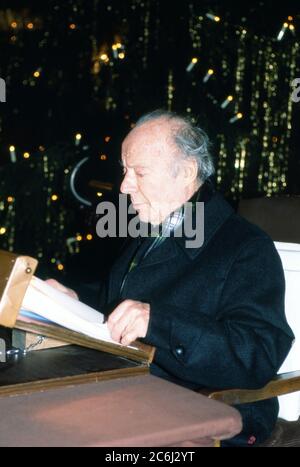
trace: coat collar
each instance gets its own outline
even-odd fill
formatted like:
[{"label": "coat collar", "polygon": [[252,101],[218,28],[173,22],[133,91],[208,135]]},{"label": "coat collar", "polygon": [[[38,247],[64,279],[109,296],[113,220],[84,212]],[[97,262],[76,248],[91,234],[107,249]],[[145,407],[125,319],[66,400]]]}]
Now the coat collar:
[{"label": "coat collar", "polygon": [[200,201],[204,202],[204,241],[201,247],[195,248],[186,248],[186,240],[193,240],[193,237],[188,238],[184,236],[180,237],[173,237],[168,241],[163,242],[159,248],[155,249],[141,262],[140,267],[156,264],[176,257],[178,250],[177,245],[184,252],[187,257],[192,260],[203,251],[210,240],[227,220],[234,212],[232,208],[225,200],[222,195],[215,191],[211,182],[205,182],[200,188],[198,193],[193,196],[192,200],[196,199]]},{"label": "coat collar", "polygon": [[[197,248],[186,248],[186,240],[189,240],[185,237],[181,237],[175,238],[177,244],[181,247],[188,257],[192,259],[202,252],[211,239],[221,227],[234,212],[232,208],[225,200],[222,195],[214,191],[209,194],[209,196],[202,200],[204,203],[204,240],[202,246]],[[192,240],[193,238],[189,239]]]}]

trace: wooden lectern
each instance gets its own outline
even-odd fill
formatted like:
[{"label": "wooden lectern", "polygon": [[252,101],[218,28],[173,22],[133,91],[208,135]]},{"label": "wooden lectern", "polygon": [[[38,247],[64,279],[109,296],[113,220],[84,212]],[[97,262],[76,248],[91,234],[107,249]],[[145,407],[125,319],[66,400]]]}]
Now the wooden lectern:
[{"label": "wooden lectern", "polygon": [[[32,320],[22,320],[19,313],[25,294],[31,282],[38,263],[35,259],[25,256],[20,256],[0,250],[0,326],[37,336],[45,336],[51,339],[47,347],[56,347],[65,343],[66,348],[56,349],[45,354],[43,350],[24,354],[21,349],[7,358],[8,367],[0,370],[0,395],[8,395],[34,391],[54,387],[77,384],[137,374],[147,373],[154,354],[154,348],[138,342],[133,347],[127,347],[93,338],[52,323]],[[86,360],[86,369],[82,363],[82,360]],[[53,362],[56,354],[58,360]]]}]

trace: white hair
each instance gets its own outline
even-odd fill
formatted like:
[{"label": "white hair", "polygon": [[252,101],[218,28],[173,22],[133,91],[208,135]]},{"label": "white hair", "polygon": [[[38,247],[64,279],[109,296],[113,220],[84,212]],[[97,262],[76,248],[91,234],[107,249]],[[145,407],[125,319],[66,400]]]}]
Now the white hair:
[{"label": "white hair", "polygon": [[185,159],[192,158],[196,161],[198,169],[198,178],[202,183],[213,174],[215,170],[211,154],[210,153],[210,141],[205,131],[193,123],[189,118],[180,116],[174,112],[161,110],[156,110],[146,114],[137,120],[135,127],[139,127],[146,123],[154,120],[163,119],[172,120],[176,123],[179,123],[174,128],[173,134],[174,142],[183,160]]}]

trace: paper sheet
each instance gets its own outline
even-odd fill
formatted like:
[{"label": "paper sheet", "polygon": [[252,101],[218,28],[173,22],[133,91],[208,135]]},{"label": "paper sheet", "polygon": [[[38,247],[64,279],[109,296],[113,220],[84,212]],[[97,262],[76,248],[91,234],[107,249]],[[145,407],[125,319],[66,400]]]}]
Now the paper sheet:
[{"label": "paper sheet", "polygon": [[35,313],[46,319],[69,329],[86,335],[93,338],[116,344],[119,344],[111,338],[106,322],[104,324],[104,315],[96,310],[54,288],[37,277],[33,277],[23,300],[21,309]]}]

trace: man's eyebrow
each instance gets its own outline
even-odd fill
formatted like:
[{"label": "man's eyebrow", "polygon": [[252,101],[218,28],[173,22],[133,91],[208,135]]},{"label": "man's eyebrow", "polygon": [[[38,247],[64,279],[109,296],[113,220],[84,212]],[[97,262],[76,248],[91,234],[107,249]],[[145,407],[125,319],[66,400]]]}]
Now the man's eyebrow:
[{"label": "man's eyebrow", "polygon": [[[147,169],[150,167],[142,165],[141,164],[133,165],[129,165],[128,163],[128,167],[133,168],[138,168]],[[121,160],[120,158],[119,163],[121,166],[121,167],[125,168],[125,167],[124,163],[122,159]]]}]

